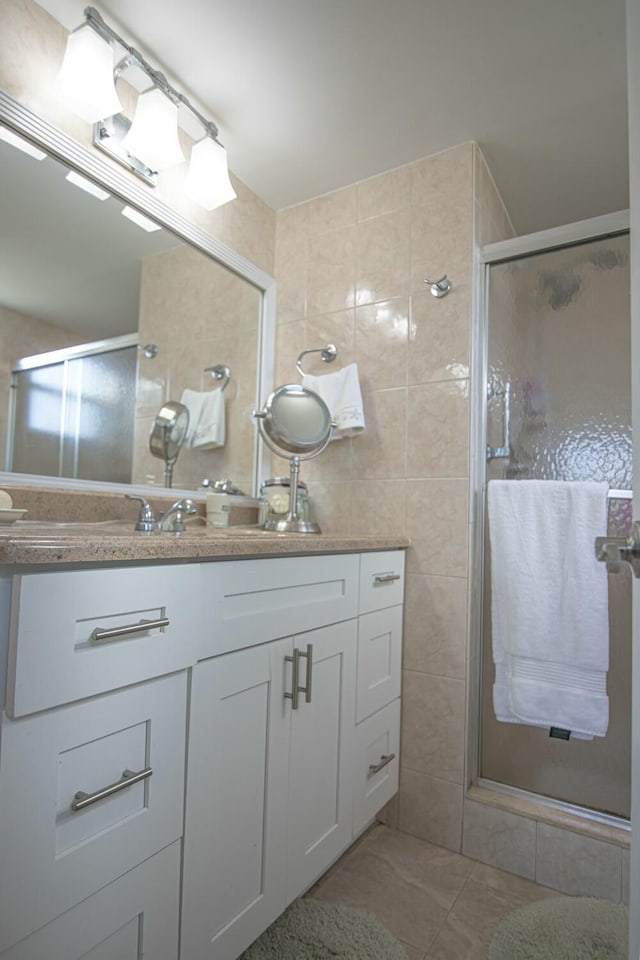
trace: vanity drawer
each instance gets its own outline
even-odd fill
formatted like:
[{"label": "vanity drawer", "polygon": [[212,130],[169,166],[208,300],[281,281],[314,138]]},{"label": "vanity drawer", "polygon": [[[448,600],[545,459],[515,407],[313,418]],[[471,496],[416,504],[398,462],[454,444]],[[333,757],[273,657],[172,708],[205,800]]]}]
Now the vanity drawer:
[{"label": "vanity drawer", "polygon": [[400,733],[400,700],[397,699],[361,723],[356,726],[356,759],[354,783],[354,798],[353,831],[354,836],[359,834],[398,790]]},{"label": "vanity drawer", "polygon": [[170,567],[141,567],[28,574],[14,578],[12,596],[7,701],[8,714],[17,717],[180,670],[195,662],[195,652],[200,624],[200,567],[196,564]]},{"label": "vanity drawer", "polygon": [[360,612],[364,613],[403,603],[404,587],[404,574],[405,556],[404,551],[386,551],[362,554],[360,570]]},{"label": "vanity drawer", "polygon": [[97,892],[0,955],[0,960],[126,960],[138,960],[143,956],[155,960],[176,960],[178,952],[180,863],[180,843],[176,842]]},{"label": "vanity drawer", "polygon": [[266,559],[229,562],[203,565],[203,593],[211,610],[211,618],[206,618],[199,659],[254,645],[357,617],[359,562],[358,555],[324,556]]},{"label": "vanity drawer", "polygon": [[[17,720],[2,717],[0,767],[0,950],[10,946],[182,836],[187,672],[183,672]],[[121,786],[124,770],[144,774],[150,769],[152,773],[75,811],[73,805],[113,785]]]},{"label": "vanity drawer", "polygon": [[358,624],[357,687],[356,696],[356,722],[363,720],[399,696],[401,692],[401,668],[402,644],[403,606],[396,606],[359,616]]}]

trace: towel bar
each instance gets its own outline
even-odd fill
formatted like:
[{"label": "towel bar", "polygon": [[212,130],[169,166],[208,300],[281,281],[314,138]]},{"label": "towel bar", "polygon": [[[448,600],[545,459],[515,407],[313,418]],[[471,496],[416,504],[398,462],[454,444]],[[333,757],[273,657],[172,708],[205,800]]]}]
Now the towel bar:
[{"label": "towel bar", "polygon": [[296,368],[301,376],[306,375],[301,365],[301,361],[304,356],[311,353],[320,353],[323,361],[328,363],[333,361],[337,356],[338,351],[334,344],[329,343],[325,346],[320,348],[314,348],[303,350],[299,355],[296,361]]}]

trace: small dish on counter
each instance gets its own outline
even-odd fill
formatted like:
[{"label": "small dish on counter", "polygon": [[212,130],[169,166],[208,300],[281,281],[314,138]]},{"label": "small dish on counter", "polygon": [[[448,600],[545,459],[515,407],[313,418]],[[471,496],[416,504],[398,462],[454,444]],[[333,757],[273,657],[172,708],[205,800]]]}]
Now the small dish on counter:
[{"label": "small dish on counter", "polygon": [[0,524],[11,524],[20,519],[27,513],[26,509],[7,508],[5,509],[0,509]]}]

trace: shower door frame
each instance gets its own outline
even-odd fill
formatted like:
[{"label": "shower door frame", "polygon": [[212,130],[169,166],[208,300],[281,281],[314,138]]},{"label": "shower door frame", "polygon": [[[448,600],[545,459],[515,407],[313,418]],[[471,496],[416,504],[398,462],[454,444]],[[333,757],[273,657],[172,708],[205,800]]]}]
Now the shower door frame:
[{"label": "shower door frame", "polygon": [[469,615],[470,645],[468,689],[468,739],[466,784],[510,796],[530,800],[539,805],[570,813],[580,818],[630,830],[630,824],[623,819],[483,778],[480,774],[482,729],[481,721],[484,565],[486,529],[485,517],[487,418],[489,308],[489,272],[492,265],[530,255],[540,254],[590,241],[628,233],[630,228],[629,210],[614,213],[479,247],[474,264],[474,307],[471,362],[472,397],[471,412],[470,515],[471,527],[469,566],[471,583]]}]

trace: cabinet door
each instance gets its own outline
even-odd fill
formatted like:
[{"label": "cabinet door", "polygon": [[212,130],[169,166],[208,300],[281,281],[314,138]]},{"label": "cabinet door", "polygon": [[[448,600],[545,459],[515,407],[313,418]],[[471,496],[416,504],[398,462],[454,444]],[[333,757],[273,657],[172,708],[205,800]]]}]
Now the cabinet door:
[{"label": "cabinet door", "polygon": [[290,665],[284,659],[293,649],[290,638],[200,662],[193,671],[187,786],[183,885],[182,960],[228,959],[238,956],[285,907],[287,765],[290,709],[284,698],[285,678],[290,685]]},{"label": "cabinet door", "polygon": [[[307,643],[313,644],[311,695],[310,703],[301,692],[297,710],[291,711],[290,781],[288,828],[288,868],[287,887],[290,901],[307,888],[350,843],[352,827],[353,742],[355,709],[355,672],[357,637],[357,623],[351,620],[296,636],[293,645],[305,653]],[[309,663],[302,659],[300,686],[307,686],[309,679]]]},{"label": "cabinet door", "polygon": [[143,956],[153,960],[178,960],[179,891],[180,875],[180,842],[175,842],[136,868],[105,887],[2,954],[2,960],[117,960],[139,960]]}]

